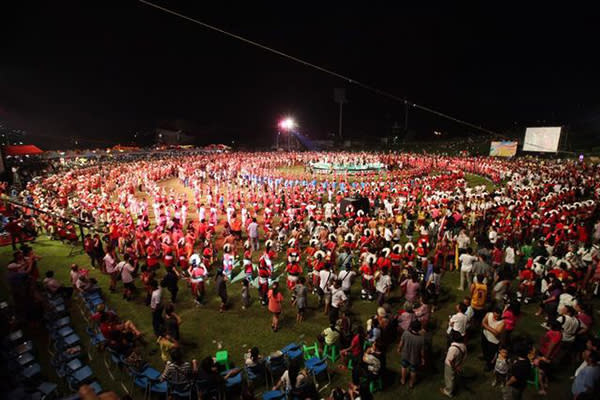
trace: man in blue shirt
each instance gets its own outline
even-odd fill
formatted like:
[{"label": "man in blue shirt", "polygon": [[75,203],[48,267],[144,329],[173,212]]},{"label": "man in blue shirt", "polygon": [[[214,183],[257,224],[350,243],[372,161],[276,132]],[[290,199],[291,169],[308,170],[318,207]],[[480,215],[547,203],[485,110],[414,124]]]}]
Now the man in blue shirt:
[{"label": "man in blue shirt", "polygon": [[582,397],[589,398],[585,395],[593,396],[596,392],[598,388],[598,383],[600,380],[600,367],[598,364],[599,355],[595,352],[589,354],[587,362],[589,364],[578,373],[572,385],[572,393],[575,399],[584,398]]}]

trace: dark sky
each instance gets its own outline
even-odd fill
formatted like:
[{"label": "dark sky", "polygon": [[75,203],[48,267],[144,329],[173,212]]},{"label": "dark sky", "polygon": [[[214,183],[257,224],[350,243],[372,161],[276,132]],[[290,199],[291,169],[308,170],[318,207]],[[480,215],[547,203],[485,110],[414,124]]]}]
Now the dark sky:
[{"label": "dark sky", "polygon": [[[403,105],[306,67],[131,0],[106,2],[17,2],[19,9],[4,14],[0,67],[0,119],[15,127],[27,129],[30,141],[49,148],[80,138],[102,145],[130,141],[135,131],[149,130],[166,121],[185,120],[204,143],[235,140],[262,144],[272,139],[278,118],[287,114],[295,115],[303,132],[315,138],[337,130],[337,106],[333,100],[333,87],[346,87],[349,102],[345,107],[345,133],[349,136],[386,135],[395,121],[403,125]],[[295,2],[260,3],[241,6],[235,2],[220,2],[180,1],[157,1],[161,5],[283,51],[403,97],[499,132],[528,125],[568,125],[600,115],[600,64],[598,59],[599,13],[581,6],[571,11],[562,7],[531,10],[519,8],[466,7],[382,6],[360,1],[356,7],[344,2],[335,7],[321,3]],[[411,110],[408,126],[426,138],[437,128],[454,135],[478,132]]]}]

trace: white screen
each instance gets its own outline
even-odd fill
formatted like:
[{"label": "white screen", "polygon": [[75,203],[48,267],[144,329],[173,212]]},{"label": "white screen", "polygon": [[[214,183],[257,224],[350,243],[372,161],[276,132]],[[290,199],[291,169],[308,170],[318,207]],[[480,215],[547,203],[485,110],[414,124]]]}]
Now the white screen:
[{"label": "white screen", "polygon": [[523,151],[544,152],[557,152],[558,149],[561,131],[561,127],[531,127],[526,129],[525,137],[523,147]]}]

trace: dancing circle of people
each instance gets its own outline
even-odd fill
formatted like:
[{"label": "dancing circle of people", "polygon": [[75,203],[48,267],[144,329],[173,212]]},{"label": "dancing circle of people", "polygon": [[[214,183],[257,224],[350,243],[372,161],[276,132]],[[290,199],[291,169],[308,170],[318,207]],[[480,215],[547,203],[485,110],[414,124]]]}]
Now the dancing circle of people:
[{"label": "dancing circle of people", "polygon": [[[513,330],[519,305],[539,300],[550,333],[559,330],[563,349],[586,351],[586,343],[573,343],[582,326],[591,327],[584,299],[597,292],[600,279],[599,224],[600,168],[573,160],[541,161],[534,158],[506,160],[483,157],[454,157],[422,154],[374,153],[306,153],[226,153],[164,158],[160,160],[108,163],[61,172],[29,183],[21,196],[39,209],[95,225],[96,231],[85,237],[85,249],[93,264],[111,276],[110,291],[115,290],[119,276],[125,284],[124,297],[130,300],[136,293],[131,272],[142,269],[141,280],[150,295],[156,288],[155,273],[163,267],[170,278],[163,281],[175,301],[178,279],[186,279],[197,304],[206,304],[207,286],[213,279],[223,313],[229,308],[227,284],[242,283],[242,308],[250,307],[253,286],[261,303],[272,313],[272,331],[279,331],[283,300],[279,282],[281,277],[297,311],[296,322],[304,321],[308,292],[316,294],[334,329],[341,313],[351,309],[352,301],[374,302],[368,341],[374,344],[393,317],[401,338],[402,383],[415,384],[415,370],[420,360],[410,351],[417,341],[412,337],[427,325],[440,297],[443,276],[457,269],[460,279],[459,291],[470,291],[450,320],[448,332],[450,350],[445,365],[458,372],[465,357],[464,341],[467,325],[483,327],[485,367],[492,370],[505,355],[506,333]],[[282,172],[279,168],[306,165],[317,160],[326,160],[333,165],[380,163],[386,170],[316,176],[306,171]],[[40,224],[52,236],[62,240],[77,240],[76,225],[41,213]],[[368,199],[369,209],[341,208],[346,197]],[[485,185],[470,187],[465,174],[474,174],[487,179],[494,188],[489,192]],[[546,346],[536,355],[538,364],[548,363],[557,351]],[[400,312],[393,316],[389,303],[392,293],[406,300]],[[161,182],[176,178],[183,189],[169,188]],[[360,278],[360,293],[352,298],[353,279]],[[454,381],[447,381],[442,393],[452,395]],[[343,349],[342,356],[351,356],[355,350]],[[579,317],[576,331],[569,322]],[[469,310],[468,323],[462,318]],[[516,278],[518,287],[510,288]]]}]

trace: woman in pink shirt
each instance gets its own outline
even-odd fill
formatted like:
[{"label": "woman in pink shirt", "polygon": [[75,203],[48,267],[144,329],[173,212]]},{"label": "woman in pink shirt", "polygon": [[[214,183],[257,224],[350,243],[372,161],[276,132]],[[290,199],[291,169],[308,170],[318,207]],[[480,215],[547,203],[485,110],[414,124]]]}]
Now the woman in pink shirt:
[{"label": "woman in pink shirt", "polygon": [[278,288],[278,282],[273,282],[271,290],[268,291],[268,309],[272,314],[272,329],[275,333],[279,327],[279,320],[281,312],[281,302],[283,301],[283,297]]},{"label": "woman in pink shirt", "polygon": [[402,284],[403,288],[405,292],[405,300],[411,303],[415,303],[419,295],[420,283],[416,274],[414,271],[411,275],[410,279],[405,280]]},{"label": "woman in pink shirt", "polygon": [[504,322],[504,329],[503,333],[502,342],[505,346],[510,344],[510,335],[514,330],[516,326],[517,320],[520,313],[520,305],[517,303],[509,303],[505,308],[502,314],[502,319]]}]

